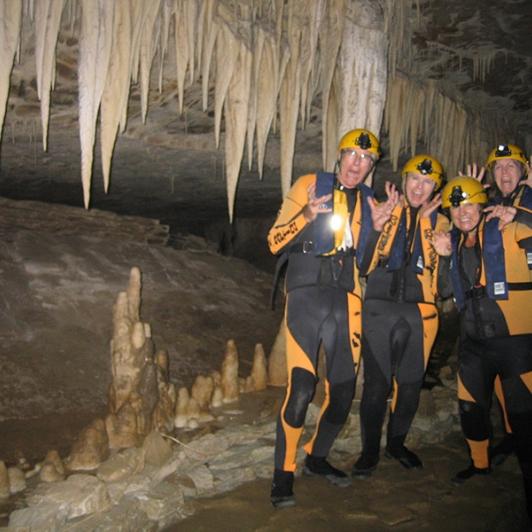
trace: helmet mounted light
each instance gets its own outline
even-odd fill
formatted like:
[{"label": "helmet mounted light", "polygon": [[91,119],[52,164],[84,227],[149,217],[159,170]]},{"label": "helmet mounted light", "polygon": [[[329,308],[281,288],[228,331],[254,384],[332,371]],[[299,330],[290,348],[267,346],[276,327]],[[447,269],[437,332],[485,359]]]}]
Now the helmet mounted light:
[{"label": "helmet mounted light", "polygon": [[433,169],[432,162],[430,159],[425,159],[417,165],[417,169],[421,174],[425,175],[429,175],[433,173]]}]

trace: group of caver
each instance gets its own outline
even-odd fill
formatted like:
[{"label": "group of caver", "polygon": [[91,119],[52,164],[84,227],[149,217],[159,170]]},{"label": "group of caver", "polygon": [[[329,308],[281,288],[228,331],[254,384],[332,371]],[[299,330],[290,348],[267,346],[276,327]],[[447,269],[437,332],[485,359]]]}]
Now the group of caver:
[{"label": "group of caver", "polygon": [[[288,378],[287,391],[278,418],[271,500],[275,508],[295,505],[293,487],[297,446],[303,430],[306,412],[316,389],[318,354],[322,345],[325,355],[324,400],[313,437],[305,445],[304,474],[322,476],[337,486],[350,486],[352,477],[363,478],[371,475],[379,463],[382,426],[391,396],[385,455],[408,469],[424,467],[420,458],[404,444],[417,409],[424,375],[438,329],[437,298],[453,296],[460,314],[458,397],[462,429],[470,451],[470,464],[451,479],[457,485],[474,476],[489,474],[492,466],[511,450],[516,453],[523,475],[528,514],[532,513],[532,257],[532,195],[529,185],[530,164],[522,150],[513,144],[498,145],[489,155],[485,167],[469,166],[467,172],[444,183],[442,164],[432,155],[416,155],[403,167],[400,191],[388,181],[385,186],[387,200],[379,202],[364,182],[381,156],[379,140],[367,129],[355,129],[345,134],[339,142],[336,171],[300,176],[288,193],[268,237],[269,248],[287,264],[285,323]],[[327,456],[350,411],[361,356],[364,370],[364,385],[360,408],[362,451],[349,475],[328,463]],[[494,387],[504,410],[508,435],[503,446],[490,449],[490,408]]]}]

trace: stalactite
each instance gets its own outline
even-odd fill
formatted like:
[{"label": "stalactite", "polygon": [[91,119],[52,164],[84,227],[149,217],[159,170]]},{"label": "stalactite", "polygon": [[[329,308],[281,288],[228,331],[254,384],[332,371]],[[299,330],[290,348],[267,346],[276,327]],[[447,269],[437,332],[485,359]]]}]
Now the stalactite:
[{"label": "stalactite", "polygon": [[294,20],[299,12],[304,12],[304,7],[301,3],[294,1],[288,5],[287,28],[290,56],[286,69],[280,92],[280,103],[279,107],[280,121],[281,153],[281,185],[283,196],[287,194],[291,184],[293,159],[295,144],[296,130],[300,98],[301,67],[300,60],[300,51],[302,27]]},{"label": "stalactite", "polygon": [[[24,0],[24,13],[32,17],[36,8],[36,44],[38,63],[38,88],[42,106],[42,125],[45,132],[48,118],[48,94],[53,85],[55,60],[53,52],[63,4],[67,6],[63,23],[72,29],[81,19],[80,52],[78,67],[80,104],[79,115],[84,201],[88,207],[96,121],[101,104],[101,147],[105,190],[109,185],[109,170],[117,132],[123,133],[126,126],[130,85],[139,83],[142,122],[147,118],[153,58],[158,57],[157,86],[162,91],[165,65],[169,39],[175,39],[177,97],[179,110],[184,110],[186,84],[201,78],[203,110],[214,108],[214,143],[219,146],[222,116],[225,120],[225,173],[227,177],[228,211],[232,217],[234,197],[243,155],[243,143],[247,138],[248,164],[251,168],[256,147],[257,165],[261,178],[267,141],[271,129],[276,130],[279,116],[281,143],[281,177],[283,194],[290,188],[297,126],[305,127],[316,95],[321,92],[323,109],[324,161],[335,156],[335,145],[342,128],[364,125],[378,130],[384,95],[380,88],[386,46],[375,46],[376,59],[371,67],[363,66],[352,49],[352,37],[366,41],[372,30],[357,24],[366,11],[378,12],[369,0],[169,0],[69,0],[43,0],[34,6],[33,0]],[[346,91],[354,91],[371,102],[368,115],[364,104],[351,107]],[[12,35],[4,36],[4,50],[16,50],[20,29]],[[344,59],[349,59],[349,73],[337,73]],[[18,4],[13,1],[2,6],[3,11]],[[209,102],[209,91],[214,85],[214,102]],[[117,20],[113,25],[113,11],[116,7]],[[113,53],[108,73],[110,47]],[[362,110],[353,117],[353,109]],[[46,148],[46,133],[42,139]]]},{"label": "stalactite", "polygon": [[214,16],[215,0],[205,0],[202,4],[202,13],[201,17],[203,24],[204,32],[201,37],[203,39],[201,59],[202,85],[202,105],[203,111],[207,111],[208,105],[208,95],[210,67],[215,43],[217,38],[218,25],[214,23]]},{"label": "stalactite", "polygon": [[321,87],[322,99],[322,146],[323,164],[324,168],[329,168],[329,162],[334,155],[337,141],[336,135],[337,127],[336,98],[334,91],[332,91],[334,74],[336,69],[337,59],[338,54],[341,44],[341,38],[343,31],[344,18],[342,17],[343,5],[343,0],[333,0],[334,4],[329,10],[324,22],[324,29],[319,36],[319,41],[322,53],[322,83]]},{"label": "stalactite", "polygon": [[100,138],[102,157],[102,165],[105,193],[109,188],[111,160],[120,122],[124,119],[124,107],[126,107],[129,94],[131,71],[130,51],[131,47],[131,17],[128,3],[123,1],[116,3],[112,36],[113,40],[109,69],[102,97],[101,108],[101,127]]},{"label": "stalactite", "polygon": [[193,58],[189,47],[190,43],[188,32],[194,28],[189,28],[186,13],[186,0],[175,0],[175,38],[176,62],[178,105],[179,113],[182,114],[183,108],[184,85],[187,68],[190,62],[193,64]]},{"label": "stalactite", "polygon": [[47,149],[47,142],[50,99],[50,93],[53,83],[55,71],[55,53],[62,12],[66,0],[44,0],[36,4],[35,21],[35,52],[37,79],[37,88],[38,96],[41,102],[41,113],[43,148],[45,152]]},{"label": "stalactite", "polygon": [[159,40],[160,24],[159,12],[161,0],[151,0],[145,14],[145,18],[140,41],[140,68],[141,90],[141,111],[143,124],[145,122],[147,113],[150,81],[150,74],[158,40]]},{"label": "stalactite", "polygon": [[475,110],[465,108],[462,103],[449,98],[436,88],[435,82],[424,83],[411,80],[404,76],[397,76],[389,84],[385,116],[385,130],[389,133],[390,157],[394,170],[397,170],[400,153],[410,148],[411,155],[415,153],[418,139],[423,142],[427,150],[444,162],[447,175],[452,175],[462,170],[467,163],[474,161],[482,162],[488,147],[497,143],[497,138],[511,138],[511,134],[502,116],[496,120],[500,129],[497,131],[487,125],[488,117],[482,118]]},{"label": "stalactite", "polygon": [[15,54],[19,44],[19,39],[21,26],[22,8],[22,0],[15,0],[8,2],[0,2],[0,64],[2,67],[0,73],[0,134],[3,128],[10,81],[10,76],[13,65]]},{"label": "stalactite", "polygon": [[79,85],[79,129],[82,157],[82,179],[85,209],[89,207],[90,191],[96,123],[100,103],[106,80],[111,48],[114,4],[103,0],[82,0],[82,19],[80,41],[80,54],[78,71]]},{"label": "stalactite", "polygon": [[229,218],[232,222],[235,196],[246,135],[249,95],[250,89],[252,58],[249,35],[247,40],[243,40],[239,43],[235,40],[239,48],[239,54],[228,89],[224,107],[225,133],[225,153],[227,174],[226,180]]}]

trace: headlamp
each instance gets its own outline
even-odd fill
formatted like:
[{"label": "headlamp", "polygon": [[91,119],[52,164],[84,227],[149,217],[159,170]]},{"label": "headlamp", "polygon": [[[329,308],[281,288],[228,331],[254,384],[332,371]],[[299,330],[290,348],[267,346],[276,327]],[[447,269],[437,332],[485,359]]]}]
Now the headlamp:
[{"label": "headlamp", "polygon": [[498,157],[506,157],[513,154],[512,153],[512,152],[508,145],[504,145],[500,144],[497,148],[495,152],[495,156]]},{"label": "headlamp", "polygon": [[343,217],[341,215],[337,214],[333,214],[331,217],[330,222],[330,226],[332,230],[336,232],[337,231],[341,229],[344,223]]},{"label": "headlamp", "polygon": [[454,207],[458,207],[461,203],[463,201],[467,198],[467,193],[463,192],[461,186],[457,186],[453,187],[452,191],[449,197],[451,205]]},{"label": "headlamp", "polygon": [[366,150],[371,148],[372,146],[371,140],[368,134],[366,133],[361,133],[355,141],[355,144],[359,146],[362,149]]},{"label": "headlamp", "polygon": [[430,159],[425,159],[417,165],[417,169],[421,174],[425,175],[429,175],[433,173],[433,169],[432,162]]}]

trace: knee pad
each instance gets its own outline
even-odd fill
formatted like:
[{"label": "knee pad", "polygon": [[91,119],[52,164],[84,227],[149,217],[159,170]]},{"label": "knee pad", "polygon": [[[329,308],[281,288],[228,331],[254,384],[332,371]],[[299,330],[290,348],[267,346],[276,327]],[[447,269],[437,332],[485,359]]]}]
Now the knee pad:
[{"label": "knee pad", "polygon": [[291,380],[290,393],[284,415],[284,420],[291,426],[295,428],[299,428],[303,426],[308,404],[311,402],[314,395],[317,380],[316,376],[307,370],[297,367],[292,369]]},{"label": "knee pad", "polygon": [[355,379],[346,382],[330,386],[330,393],[329,391],[330,402],[325,415],[326,422],[327,421],[334,424],[340,424],[344,423],[350,410],[355,390]]},{"label": "knee pad", "polygon": [[459,409],[466,438],[477,440],[482,440],[489,437],[489,416],[486,409],[474,402],[459,399]]}]

